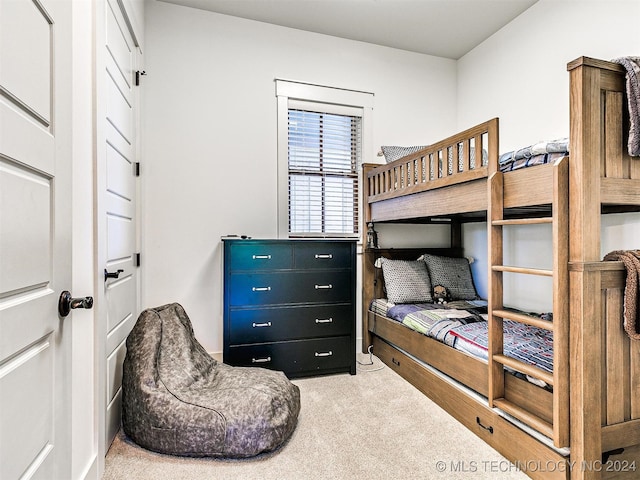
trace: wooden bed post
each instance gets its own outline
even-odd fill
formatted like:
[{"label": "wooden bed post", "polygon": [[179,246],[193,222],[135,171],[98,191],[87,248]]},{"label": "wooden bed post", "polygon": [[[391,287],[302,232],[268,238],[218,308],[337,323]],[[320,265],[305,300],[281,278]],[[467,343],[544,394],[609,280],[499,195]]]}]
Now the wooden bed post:
[{"label": "wooden bed post", "polygon": [[600,167],[602,147],[601,101],[600,70],[586,63],[589,59],[583,57],[569,64],[570,76],[570,140],[571,166],[569,174],[571,215],[570,222],[571,239],[570,248],[570,261],[575,262],[600,261],[600,240],[596,232],[600,232]]},{"label": "wooden bed post", "polygon": [[601,311],[600,272],[589,268],[589,263],[572,263],[570,267],[571,302],[570,306],[572,322],[570,326],[571,334],[570,352],[571,356],[570,381],[571,459],[574,463],[571,478],[583,480],[601,479],[597,461],[601,461],[602,455],[601,424],[602,396],[601,382],[602,352],[593,346],[599,344],[602,337],[601,325],[602,317],[593,313]]},{"label": "wooden bed post", "polygon": [[369,202],[370,189],[371,187],[368,177],[368,172],[377,166],[377,164],[362,164],[362,183],[360,190],[362,193],[362,215],[363,219],[362,236],[362,254],[361,258],[362,276],[363,280],[362,285],[362,353],[367,353],[369,347],[372,343],[372,341],[368,326],[368,310],[370,302],[374,299],[375,286],[365,280],[375,278],[373,262],[375,261],[374,254],[367,246],[366,241],[367,224],[371,221],[371,210]]},{"label": "wooden bed post", "polygon": [[600,258],[600,174],[602,127],[600,67],[605,63],[582,57],[567,65],[570,75],[570,140],[571,166],[569,174],[570,210],[570,241],[569,250],[570,272],[570,353],[571,357],[570,380],[571,460],[576,462],[571,474],[572,479],[588,480],[601,478],[600,473],[594,466],[602,457],[601,421],[602,403],[601,325],[600,284],[599,272],[588,269],[589,262],[597,262]]},{"label": "wooden bed post", "polygon": [[487,165],[488,169],[487,173],[487,177],[491,177],[494,173],[498,171],[498,160],[500,155],[499,148],[499,119],[494,117],[488,124],[488,139],[489,139],[487,147],[488,151],[488,157],[490,160]]},{"label": "wooden bed post", "polygon": [[553,423],[554,427],[554,442],[556,446],[570,446],[570,374],[568,366],[571,364],[569,348],[570,330],[570,301],[568,297],[569,285],[568,261],[569,257],[569,179],[569,157],[565,157],[555,163],[553,168],[554,184],[552,217],[553,261],[553,268],[554,354],[554,365],[562,365],[564,368],[554,368],[554,391]]}]

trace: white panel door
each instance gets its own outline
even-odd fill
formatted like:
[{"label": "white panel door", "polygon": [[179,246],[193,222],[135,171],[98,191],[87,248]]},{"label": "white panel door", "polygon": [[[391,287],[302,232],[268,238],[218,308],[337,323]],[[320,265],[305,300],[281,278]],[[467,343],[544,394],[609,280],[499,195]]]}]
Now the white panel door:
[{"label": "white panel door", "polygon": [[71,317],[60,318],[57,305],[60,293],[71,286],[71,189],[71,2],[43,0],[1,0],[0,5],[0,479],[32,478],[70,478],[70,363]]},{"label": "white panel door", "polygon": [[100,265],[109,276],[104,282],[104,328],[105,356],[103,360],[105,380],[105,444],[107,448],[119,430],[121,422],[121,394],[122,364],[125,353],[125,341],[137,318],[138,308],[138,271],[136,260],[138,227],[137,220],[137,183],[135,168],[138,154],[137,133],[138,103],[138,89],[135,84],[137,65],[139,61],[139,51],[132,36],[126,10],[122,10],[122,3],[115,0],[108,0],[104,3],[105,69],[104,92],[106,99],[104,106],[104,141],[101,161],[99,167],[98,215],[102,233],[98,237],[101,244]]}]

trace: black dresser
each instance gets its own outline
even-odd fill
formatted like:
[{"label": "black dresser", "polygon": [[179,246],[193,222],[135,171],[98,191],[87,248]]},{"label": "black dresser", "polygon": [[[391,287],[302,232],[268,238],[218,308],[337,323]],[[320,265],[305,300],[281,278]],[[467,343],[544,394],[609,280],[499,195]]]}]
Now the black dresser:
[{"label": "black dresser", "polygon": [[355,358],[355,241],[337,240],[256,240],[224,239],[224,342],[223,359],[226,364],[237,366],[258,366],[283,371],[289,378],[343,372],[356,373]]}]

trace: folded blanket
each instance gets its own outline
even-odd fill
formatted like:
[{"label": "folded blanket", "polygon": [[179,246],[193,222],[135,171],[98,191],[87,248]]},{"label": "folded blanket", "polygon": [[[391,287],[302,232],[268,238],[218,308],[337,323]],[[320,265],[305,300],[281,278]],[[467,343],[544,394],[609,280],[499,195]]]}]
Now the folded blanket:
[{"label": "folded blanket", "polygon": [[440,305],[431,303],[398,304],[388,309],[387,316],[415,330],[450,346],[454,346],[455,338],[450,334],[450,330],[454,327],[471,322],[486,320],[486,301],[452,301],[444,307]]},{"label": "folded blanket", "polygon": [[537,165],[540,165],[549,163],[553,163],[567,154],[565,151],[561,153],[549,153],[537,155],[528,158],[524,158],[516,160],[509,160],[499,164],[499,168],[501,172],[506,172]]},{"label": "folded blanket", "polygon": [[605,261],[622,261],[625,267],[627,276],[625,284],[623,310],[623,322],[624,330],[631,339],[636,340],[640,340],[640,334],[637,329],[638,299],[638,281],[640,274],[640,250],[628,250],[626,251],[618,250],[608,253],[604,258]]},{"label": "folded blanket", "polygon": [[543,141],[517,150],[508,152],[501,155],[499,161],[501,165],[508,162],[530,158],[534,156],[552,153],[569,153],[569,139],[567,138],[560,139],[549,141]]},{"label": "folded blanket", "polygon": [[620,64],[626,68],[626,84],[630,122],[630,127],[628,143],[628,151],[630,156],[640,156],[640,57],[622,57],[611,60],[614,62]]}]

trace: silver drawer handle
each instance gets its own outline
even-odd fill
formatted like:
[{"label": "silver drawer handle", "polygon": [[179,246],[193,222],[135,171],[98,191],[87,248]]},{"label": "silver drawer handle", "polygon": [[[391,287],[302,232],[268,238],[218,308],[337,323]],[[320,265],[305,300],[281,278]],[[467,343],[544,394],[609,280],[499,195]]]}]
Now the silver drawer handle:
[{"label": "silver drawer handle", "polygon": [[257,323],[253,322],[252,324],[253,328],[267,327],[271,327],[273,323],[269,322],[261,323]]},{"label": "silver drawer handle", "polygon": [[271,361],[271,357],[269,356],[265,358],[252,358],[252,363],[267,363]]},{"label": "silver drawer handle", "polygon": [[267,287],[252,287],[252,291],[270,291],[271,289],[271,287],[269,286]]},{"label": "silver drawer handle", "polygon": [[270,259],[272,258],[271,255],[253,255],[252,257],[254,260],[259,259]]},{"label": "silver drawer handle", "polygon": [[333,321],[332,317],[331,317],[327,319],[320,319],[316,318],[315,321],[316,324],[327,323],[332,323]]},{"label": "silver drawer handle", "polygon": [[333,257],[333,255],[331,254],[315,254],[315,259],[332,259]]},{"label": "silver drawer handle", "polygon": [[332,351],[327,351],[329,352],[315,352],[315,356],[318,357],[328,357],[333,355]]},{"label": "silver drawer handle", "polygon": [[315,289],[331,289],[333,288],[331,284],[325,285],[320,285],[316,284],[315,287]]}]

